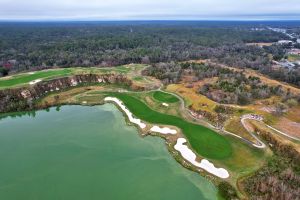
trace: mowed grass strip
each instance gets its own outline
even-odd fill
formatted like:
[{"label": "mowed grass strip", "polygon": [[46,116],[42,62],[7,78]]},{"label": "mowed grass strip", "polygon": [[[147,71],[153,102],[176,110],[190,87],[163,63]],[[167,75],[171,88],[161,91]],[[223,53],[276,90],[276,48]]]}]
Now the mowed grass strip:
[{"label": "mowed grass strip", "polygon": [[29,73],[17,75],[10,78],[0,79],[0,87],[2,88],[7,87],[11,87],[24,84],[28,84],[31,81],[38,79],[42,79],[44,78],[66,76],[71,74],[72,70],[70,69],[59,69],[57,70],[38,71],[37,71],[33,74],[29,74]]},{"label": "mowed grass strip", "polygon": [[155,91],[153,94],[153,98],[159,101],[167,103],[175,103],[179,101],[179,100],[176,96],[163,92],[159,91]]},{"label": "mowed grass strip", "polygon": [[116,93],[110,92],[105,95],[115,97],[121,100],[132,113],[137,117],[147,122],[155,124],[159,124],[170,125],[175,126],[181,129],[191,145],[194,150],[200,155],[207,158],[216,159],[224,159],[230,157],[232,153],[232,148],[230,143],[226,138],[212,130],[200,125],[194,124],[186,121],[182,118],[178,117],[157,112],[148,107],[146,104],[134,97],[129,94],[121,93]]}]

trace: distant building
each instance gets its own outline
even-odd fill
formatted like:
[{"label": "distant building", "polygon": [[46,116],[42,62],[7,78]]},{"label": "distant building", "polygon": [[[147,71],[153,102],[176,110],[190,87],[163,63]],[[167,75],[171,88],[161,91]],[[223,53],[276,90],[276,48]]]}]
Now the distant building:
[{"label": "distant building", "polygon": [[281,45],[292,45],[293,43],[293,41],[289,40],[279,40],[277,43]]},{"label": "distant building", "polygon": [[280,61],[279,64],[280,66],[290,69],[290,70],[294,68],[295,66],[295,64],[286,60],[284,61]]},{"label": "distant building", "polygon": [[286,33],[286,30],[284,29],[277,28],[273,28],[269,27],[269,29],[275,31],[275,32]]},{"label": "distant building", "polygon": [[251,28],[252,31],[264,31],[266,29],[264,28]]},{"label": "distant building", "polygon": [[285,68],[289,68],[287,69],[292,70],[296,65],[294,63],[290,62],[287,60],[283,60],[278,62],[277,61],[273,61],[273,65],[274,63],[273,67],[274,69],[276,68],[278,69],[283,67]]}]

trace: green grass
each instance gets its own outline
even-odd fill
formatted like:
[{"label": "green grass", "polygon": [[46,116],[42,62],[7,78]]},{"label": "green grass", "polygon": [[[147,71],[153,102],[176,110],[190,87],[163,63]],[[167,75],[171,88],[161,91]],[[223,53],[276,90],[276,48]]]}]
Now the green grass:
[{"label": "green grass", "polygon": [[99,74],[115,73],[124,74],[133,74],[137,73],[142,70],[145,66],[146,65],[137,64],[133,65],[125,65],[113,67],[100,68],[98,67],[79,67],[75,68],[59,69],[46,70],[42,71],[37,71],[33,73],[35,74],[23,73],[19,74],[11,76],[11,77],[0,78],[0,89],[4,89],[28,84],[30,83],[28,82],[38,79],[48,80],[65,76],[68,76],[80,74],[88,74],[86,73]]},{"label": "green grass", "polygon": [[42,79],[51,77],[64,76],[70,75],[72,71],[71,69],[61,69],[57,70],[53,70],[41,71],[37,71],[33,74],[28,74],[30,73],[17,75],[10,77],[12,78],[4,79],[0,79],[0,88],[3,87],[10,87],[18,85],[27,84],[31,81],[38,79]]},{"label": "green grass", "polygon": [[230,142],[224,137],[220,135],[212,130],[200,125],[194,124],[186,121],[182,118],[178,117],[157,112],[149,108],[146,104],[134,97],[130,96],[130,94],[120,93],[107,92],[106,95],[116,97],[123,101],[127,108],[137,117],[147,122],[157,124],[162,124],[175,126],[181,129],[191,145],[194,150],[200,155],[207,158],[216,159],[224,159],[230,157],[232,153],[232,148]]},{"label": "green grass", "polygon": [[159,91],[155,91],[153,94],[153,98],[159,101],[169,103],[175,103],[179,101],[179,100],[176,96],[163,92]]}]

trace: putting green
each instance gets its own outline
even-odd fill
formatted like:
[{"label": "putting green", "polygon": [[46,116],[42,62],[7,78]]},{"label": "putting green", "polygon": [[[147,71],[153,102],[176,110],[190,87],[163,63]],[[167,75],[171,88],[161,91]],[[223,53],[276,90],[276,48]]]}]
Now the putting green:
[{"label": "putting green", "polygon": [[194,124],[186,121],[182,118],[178,117],[157,112],[149,108],[146,104],[134,97],[129,94],[121,93],[106,93],[107,96],[115,97],[121,100],[132,113],[138,118],[147,122],[157,124],[162,124],[175,126],[181,129],[188,140],[192,147],[198,154],[207,158],[216,159],[222,159],[230,157],[232,153],[232,148],[230,142],[226,138],[212,130],[200,125]]},{"label": "putting green", "polygon": [[159,101],[167,103],[175,103],[179,101],[179,99],[173,95],[163,92],[159,91],[155,91],[153,94],[153,98]]}]

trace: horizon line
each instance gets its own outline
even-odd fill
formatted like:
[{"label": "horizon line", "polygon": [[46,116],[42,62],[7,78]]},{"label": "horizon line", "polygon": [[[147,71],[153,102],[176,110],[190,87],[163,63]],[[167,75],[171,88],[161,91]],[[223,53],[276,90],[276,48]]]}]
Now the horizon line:
[{"label": "horizon line", "polygon": [[249,22],[270,21],[299,21],[300,23],[300,18],[298,19],[247,19],[240,19],[236,18],[238,19],[39,19],[41,20],[35,19],[24,19],[26,20],[18,19],[0,19],[0,22],[173,22],[206,22],[204,21],[211,22],[239,22]]}]

